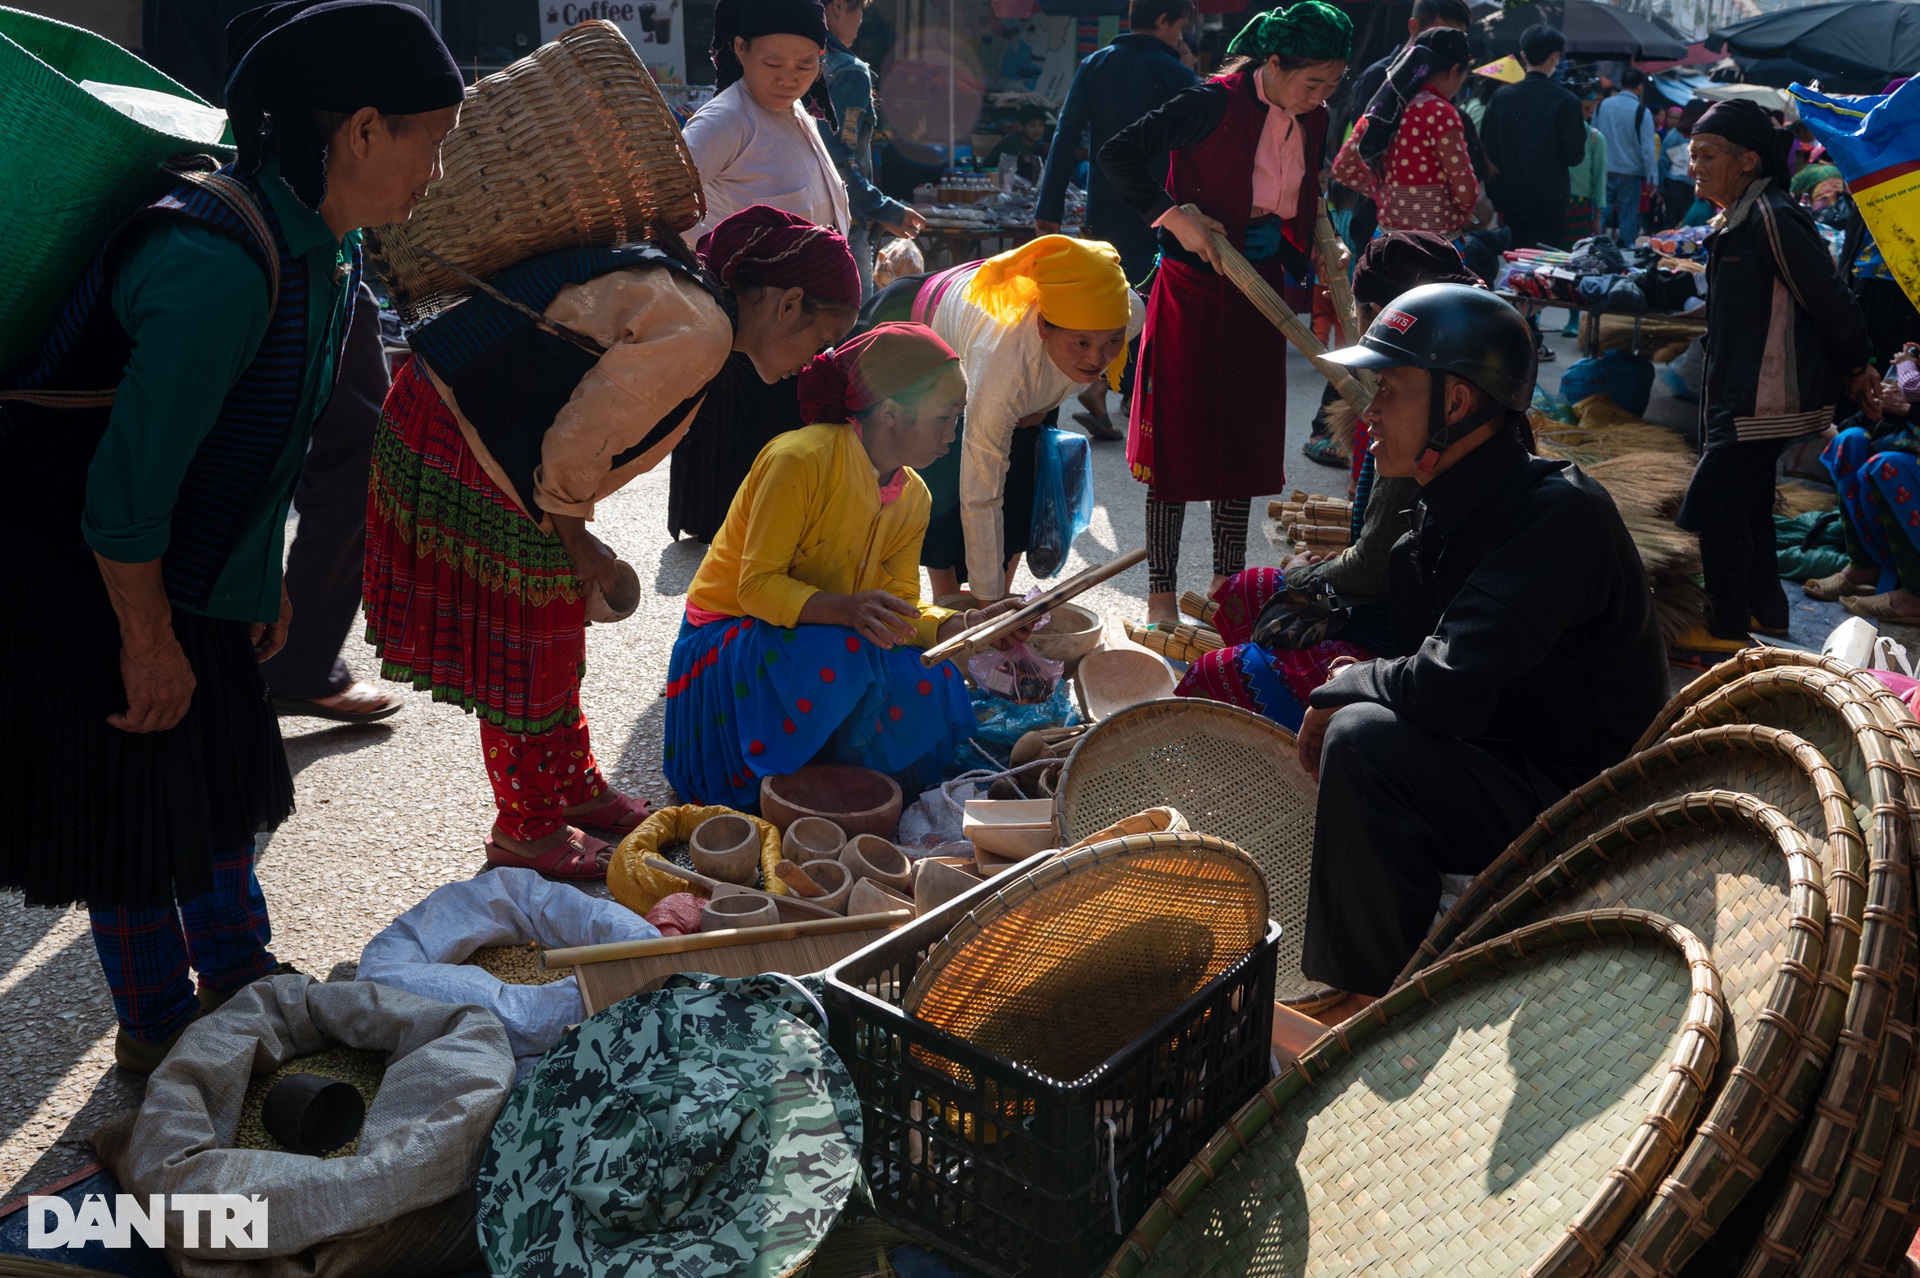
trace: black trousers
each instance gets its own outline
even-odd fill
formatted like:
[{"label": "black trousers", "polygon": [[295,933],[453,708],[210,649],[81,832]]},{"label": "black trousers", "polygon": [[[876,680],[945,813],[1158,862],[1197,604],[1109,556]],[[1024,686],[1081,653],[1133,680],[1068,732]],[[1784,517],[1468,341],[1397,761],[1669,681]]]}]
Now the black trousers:
[{"label": "black trousers", "polygon": [[1440,874],[1478,874],[1562,791],[1518,757],[1497,753],[1458,738],[1437,737],[1410,725],[1392,710],[1371,702],[1343,706],[1331,719],[1324,745],[1302,966],[1306,976],[1347,992],[1383,996],[1429,931],[1440,898]]},{"label": "black trousers", "polygon": [[391,381],[381,346],[378,305],[364,284],[357,298],[336,387],[327,407],[316,421],[294,505],[300,517],[284,577],[293,612],[286,646],[261,668],[274,699],[311,700],[342,693],[355,680],[339,653],[359,611],[362,593],[369,471],[375,428]]},{"label": "black trousers", "polygon": [[1779,578],[1772,517],[1777,464],[1785,443],[1775,439],[1711,447],[1701,456],[1675,521],[1681,529],[1698,533],[1706,588],[1709,598],[1709,629],[1716,638],[1746,640],[1755,620],[1770,628],[1785,628],[1790,620],[1788,598]]},{"label": "black trousers", "polygon": [[1559,207],[1530,207],[1500,208],[1501,217],[1512,233],[1512,247],[1516,249],[1530,247],[1566,247],[1564,223],[1567,211],[1563,205]]}]

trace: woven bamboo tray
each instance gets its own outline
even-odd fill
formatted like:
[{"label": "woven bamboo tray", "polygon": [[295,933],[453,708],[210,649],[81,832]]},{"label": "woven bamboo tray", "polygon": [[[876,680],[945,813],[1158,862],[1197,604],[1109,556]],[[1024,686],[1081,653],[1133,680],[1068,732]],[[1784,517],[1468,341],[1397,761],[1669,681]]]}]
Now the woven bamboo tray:
[{"label": "woven bamboo tray", "polygon": [[1124,623],[1125,636],[1133,642],[1175,661],[1189,662],[1206,653],[1218,650],[1224,646],[1220,635],[1210,627],[1182,623],[1175,626],[1148,626],[1129,620]]},{"label": "woven bamboo tray", "polygon": [[1169,1185],[1106,1268],[1110,1277],[1203,1275],[1512,1274],[1574,1278],[1591,1272],[1675,1157],[1715,1072],[1723,1020],[1718,977],[1701,940],[1673,921],[1631,910],[1605,910],[1545,920],[1428,968],[1322,1039],[1236,1115]]},{"label": "woven bamboo tray", "polygon": [[[1699,698],[1676,713],[1662,712],[1674,733],[1717,722],[1766,722],[1788,727],[1817,744],[1846,779],[1867,834],[1871,912],[1863,939],[1863,965],[1876,972],[1869,986],[1856,979],[1855,992],[1891,1005],[1883,1033],[1896,1041],[1886,1062],[1875,1060],[1864,1088],[1859,1074],[1830,1079],[1818,1112],[1841,1119],[1857,1114],[1844,1156],[1849,1174],[1832,1175],[1834,1131],[1812,1130],[1762,1231],[1761,1239],[1744,1272],[1758,1276],[1807,1271],[1803,1261],[1815,1251],[1830,1258],[1857,1237],[1865,1248],[1866,1217],[1872,1217],[1881,1246],[1894,1227],[1879,1225],[1893,1212],[1906,1216],[1920,1187],[1920,1153],[1903,1157],[1902,1131],[1920,1136],[1920,1071],[1913,1068],[1914,1003],[1897,999],[1887,953],[1906,954],[1905,933],[1913,928],[1911,891],[1905,870],[1914,849],[1912,817],[1916,810],[1910,717],[1871,675],[1830,659],[1775,649],[1752,650],[1708,672],[1690,686]],[[1894,1087],[1902,1094],[1889,1132],[1885,1098]]]},{"label": "woven bamboo tray", "polygon": [[700,178],[674,119],[652,76],[621,32],[610,21],[586,21],[470,89],[458,125],[444,142],[444,177],[433,185],[408,222],[368,230],[367,242],[402,320],[410,324],[466,295],[469,282],[428,254],[482,279],[540,253],[571,247],[607,247],[686,230],[706,215]]},{"label": "woven bamboo tray", "polygon": [[1092,727],[1067,758],[1055,799],[1056,827],[1065,841],[1075,841],[1152,805],[1169,805],[1184,814],[1193,830],[1223,838],[1247,853],[1265,876],[1269,915],[1282,925],[1275,993],[1282,1002],[1323,996],[1326,988],[1305,978],[1299,969],[1312,858],[1317,788],[1297,763],[1293,736],[1268,719],[1235,707],[1199,699],[1173,698],[1143,703],[1120,711]]},{"label": "woven bamboo tray", "polygon": [[1125,836],[1059,856],[986,898],[932,946],[903,997],[903,1010],[970,1044],[1062,1082],[1075,1082],[1096,1069],[1253,949],[1267,930],[1265,883],[1248,854],[1222,840],[1186,831]]},{"label": "woven bamboo tray", "polygon": [[[1467,928],[1456,945],[1470,948],[1547,915],[1599,908],[1632,908],[1671,917],[1703,940],[1721,976],[1728,1015],[1720,1048],[1724,1079],[1710,1113],[1676,1167],[1601,1273],[1643,1275],[1674,1273],[1729,1214],[1792,1135],[1800,1115],[1819,1087],[1844,1014],[1847,975],[1853,970],[1862,893],[1851,893],[1852,918],[1829,922],[1823,872],[1814,845],[1777,810],[1747,795],[1718,790],[1669,800],[1608,826],[1540,870]],[[1830,953],[1828,935],[1841,943]]]}]

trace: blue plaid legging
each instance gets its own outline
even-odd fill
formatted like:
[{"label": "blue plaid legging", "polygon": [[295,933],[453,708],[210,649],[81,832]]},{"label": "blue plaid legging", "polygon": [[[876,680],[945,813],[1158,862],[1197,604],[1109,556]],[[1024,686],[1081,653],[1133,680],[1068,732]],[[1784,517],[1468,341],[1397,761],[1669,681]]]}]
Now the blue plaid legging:
[{"label": "blue plaid legging", "polygon": [[271,933],[266,903],[254,871],[256,848],[251,842],[244,849],[213,857],[214,890],[182,904],[136,910],[113,908],[90,910],[93,939],[121,1026],[133,1040],[160,1042],[189,1022],[199,1006],[188,968],[197,970],[205,987],[223,992],[235,990],[266,974],[276,961],[267,948]]}]

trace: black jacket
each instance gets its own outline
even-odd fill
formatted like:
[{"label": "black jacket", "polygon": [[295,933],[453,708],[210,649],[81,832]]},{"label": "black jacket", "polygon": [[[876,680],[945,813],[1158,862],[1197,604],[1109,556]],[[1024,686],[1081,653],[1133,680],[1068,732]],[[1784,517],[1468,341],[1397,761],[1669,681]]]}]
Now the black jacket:
[{"label": "black jacket", "polygon": [[[1867,366],[1874,349],[1863,312],[1838,271],[1811,216],[1775,180],[1756,186],[1721,214],[1708,238],[1708,266],[1704,276],[1642,276],[1650,303],[1665,309],[1677,309],[1704,284],[1706,297],[1705,373],[1700,402],[1701,445],[1704,450],[1752,440],[1784,439],[1824,429],[1844,395],[1843,376]],[[1773,318],[1783,307],[1787,310],[1776,332]]]},{"label": "black jacket", "polygon": [[1488,193],[1497,210],[1561,213],[1570,198],[1569,169],[1583,160],[1586,144],[1586,126],[1578,100],[1570,92],[1538,72],[1529,72],[1521,82],[1501,88],[1491,97],[1479,134],[1489,168]]},{"label": "black jacket", "polygon": [[[1085,141],[1090,164],[1084,236],[1111,242],[1127,257],[1130,249],[1150,262],[1155,240],[1153,229],[1113,189],[1097,160],[1100,150],[1113,135],[1158,107],[1198,79],[1172,48],[1150,33],[1127,33],[1085,58],[1077,70],[1064,103],[1039,188],[1035,212],[1038,220],[1061,222],[1066,188],[1078,162],[1078,150]],[[1154,176],[1164,182],[1166,167],[1164,159],[1155,166]]]},{"label": "black jacket", "polygon": [[1560,789],[1571,789],[1624,758],[1667,699],[1667,656],[1640,556],[1607,492],[1571,463],[1533,458],[1511,434],[1502,434],[1469,454],[1423,488],[1413,529],[1394,546],[1391,603],[1395,636],[1412,655],[1352,665],[1310,695],[1311,706],[1331,708],[1364,701],[1384,705],[1422,732],[1465,739],[1538,772]]}]

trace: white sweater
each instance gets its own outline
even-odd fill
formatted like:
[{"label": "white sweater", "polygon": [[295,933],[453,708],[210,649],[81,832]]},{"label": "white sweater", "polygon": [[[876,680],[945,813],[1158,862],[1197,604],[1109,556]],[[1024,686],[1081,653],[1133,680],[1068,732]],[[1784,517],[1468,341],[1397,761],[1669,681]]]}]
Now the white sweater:
[{"label": "white sweater", "polygon": [[[930,317],[930,326],[960,357],[968,385],[960,459],[960,511],[967,558],[969,591],[982,602],[998,599],[1004,593],[1003,506],[1013,438],[1020,419],[1056,408],[1080,387],[1048,356],[1030,308],[1014,324],[1004,324],[965,298],[974,271],[965,269],[953,280]],[[1144,305],[1130,290],[1129,340],[1139,334],[1144,322]]]},{"label": "white sweater", "polygon": [[784,116],[761,105],[747,92],[744,82],[735,82],[700,108],[684,128],[684,137],[700,174],[707,203],[706,218],[686,234],[692,244],[727,216],[757,204],[770,205],[845,234],[851,225],[846,188],[824,144],[814,117],[798,102]]}]

